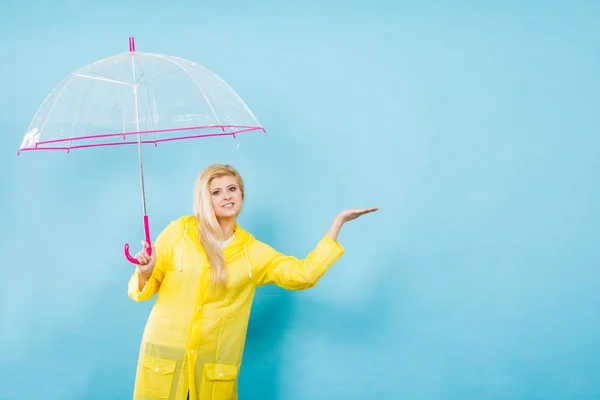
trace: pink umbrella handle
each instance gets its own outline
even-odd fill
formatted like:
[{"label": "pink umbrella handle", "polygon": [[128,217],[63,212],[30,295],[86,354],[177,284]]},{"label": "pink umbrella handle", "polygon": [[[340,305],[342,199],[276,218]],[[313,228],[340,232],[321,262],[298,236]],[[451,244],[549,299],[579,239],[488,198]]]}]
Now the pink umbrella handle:
[{"label": "pink umbrella handle", "polygon": [[[144,214],[144,223],[145,235],[145,239],[149,246],[147,250],[148,255],[151,256],[152,254],[152,243],[150,237],[150,231],[149,227],[148,216]],[[124,247],[124,252],[126,257],[131,263],[135,264],[139,264],[139,262],[129,254],[129,244],[125,244]]]}]

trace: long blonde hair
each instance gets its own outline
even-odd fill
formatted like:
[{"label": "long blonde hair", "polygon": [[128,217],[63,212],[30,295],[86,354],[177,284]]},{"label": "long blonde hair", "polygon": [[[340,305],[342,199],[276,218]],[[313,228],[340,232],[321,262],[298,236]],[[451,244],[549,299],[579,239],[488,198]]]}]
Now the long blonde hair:
[{"label": "long blonde hair", "polygon": [[193,202],[194,213],[199,227],[199,239],[206,253],[211,269],[211,280],[213,287],[219,287],[223,288],[226,286],[227,276],[225,265],[225,260],[221,246],[221,242],[225,239],[221,228],[216,217],[212,204],[210,188],[210,184],[213,179],[225,176],[233,176],[236,180],[243,199],[244,197],[244,184],[240,174],[232,167],[228,165],[212,164],[201,171],[195,183]]}]

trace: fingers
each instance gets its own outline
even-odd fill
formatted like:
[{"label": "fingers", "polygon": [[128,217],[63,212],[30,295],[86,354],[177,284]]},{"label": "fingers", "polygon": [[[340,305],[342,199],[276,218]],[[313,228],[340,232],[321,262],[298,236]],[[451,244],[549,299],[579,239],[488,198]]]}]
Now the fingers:
[{"label": "fingers", "polygon": [[357,209],[353,210],[353,211],[349,217],[349,221],[350,220],[357,218],[366,214],[374,212],[378,210],[378,207],[370,207],[372,208]]},{"label": "fingers", "polygon": [[143,250],[139,251],[134,257],[140,264],[141,265],[145,265],[151,262],[155,254],[154,243],[152,243],[153,250],[152,252],[152,256],[148,256],[148,250],[147,250],[149,246],[147,241],[143,240],[142,241]]},{"label": "fingers", "polygon": [[141,265],[147,265],[151,260],[149,256],[147,254],[145,250],[138,252],[134,257],[139,263]]},{"label": "fingers", "polygon": [[358,209],[354,211],[355,213],[359,215],[363,215],[369,213],[374,212],[378,210],[378,207],[372,207],[370,208]]},{"label": "fingers", "polygon": [[152,256],[154,256],[155,252],[156,251],[154,251],[156,247],[154,242],[151,243],[151,246],[150,246],[147,244],[149,243],[144,240],[142,240],[142,244],[144,249],[145,254],[148,254],[148,248],[152,247],[151,248],[152,252]]},{"label": "fingers", "polygon": [[378,210],[378,207],[370,207],[372,208],[367,208],[362,210],[363,215],[364,214],[373,212]]}]

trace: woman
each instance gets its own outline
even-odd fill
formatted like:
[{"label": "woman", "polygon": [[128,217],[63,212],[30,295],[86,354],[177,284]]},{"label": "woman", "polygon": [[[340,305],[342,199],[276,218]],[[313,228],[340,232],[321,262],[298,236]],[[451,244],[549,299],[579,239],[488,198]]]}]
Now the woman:
[{"label": "woman", "polygon": [[290,290],[300,290],[312,287],[345,250],[336,240],[342,224],[378,208],[344,211],[338,214],[330,228],[304,260],[282,254],[256,239],[237,224],[236,219],[242,208],[244,197],[244,184],[238,172],[229,165],[211,165],[203,170],[197,179],[194,192],[194,216],[186,216],[172,222],[159,234],[150,257],[147,253],[148,244],[143,241],[143,248],[135,257],[139,263],[129,282],[128,294],[135,301],[147,300],[159,293],[143,334],[139,357],[133,399],[212,400],[237,399],[237,380],[242,357],[252,300],[256,286],[271,284]]}]

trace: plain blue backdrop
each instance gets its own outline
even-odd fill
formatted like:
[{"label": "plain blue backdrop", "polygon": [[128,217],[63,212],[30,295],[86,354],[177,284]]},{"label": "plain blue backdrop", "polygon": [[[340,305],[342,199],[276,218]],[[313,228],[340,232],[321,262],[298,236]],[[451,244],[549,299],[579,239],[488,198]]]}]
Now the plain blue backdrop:
[{"label": "plain blue backdrop", "polygon": [[302,257],[317,243],[338,211],[351,207],[379,206],[381,211],[345,225],[339,239],[347,252],[313,290],[289,293],[271,286],[258,291],[252,313],[240,381],[240,399],[475,399],[600,399],[600,210],[600,5],[591,1],[418,2],[266,1],[101,1],[10,1],[0,4],[0,162],[2,197],[0,212],[0,399],[128,399],[131,395],[138,349],[151,302],[139,304],[128,299],[125,286],[133,269],[121,252],[126,241],[136,248],[143,236],[136,147],[63,153],[16,153],[30,120],[48,92],[67,74],[96,60],[128,50],[127,37],[136,36],[137,50],[183,57],[206,66],[230,83],[269,132],[228,139],[190,141],[149,148],[144,152],[148,208],[154,237],[170,220],[192,212],[192,186],[200,169],[212,162],[233,164],[247,181],[247,202],[239,223],[282,252]]}]

